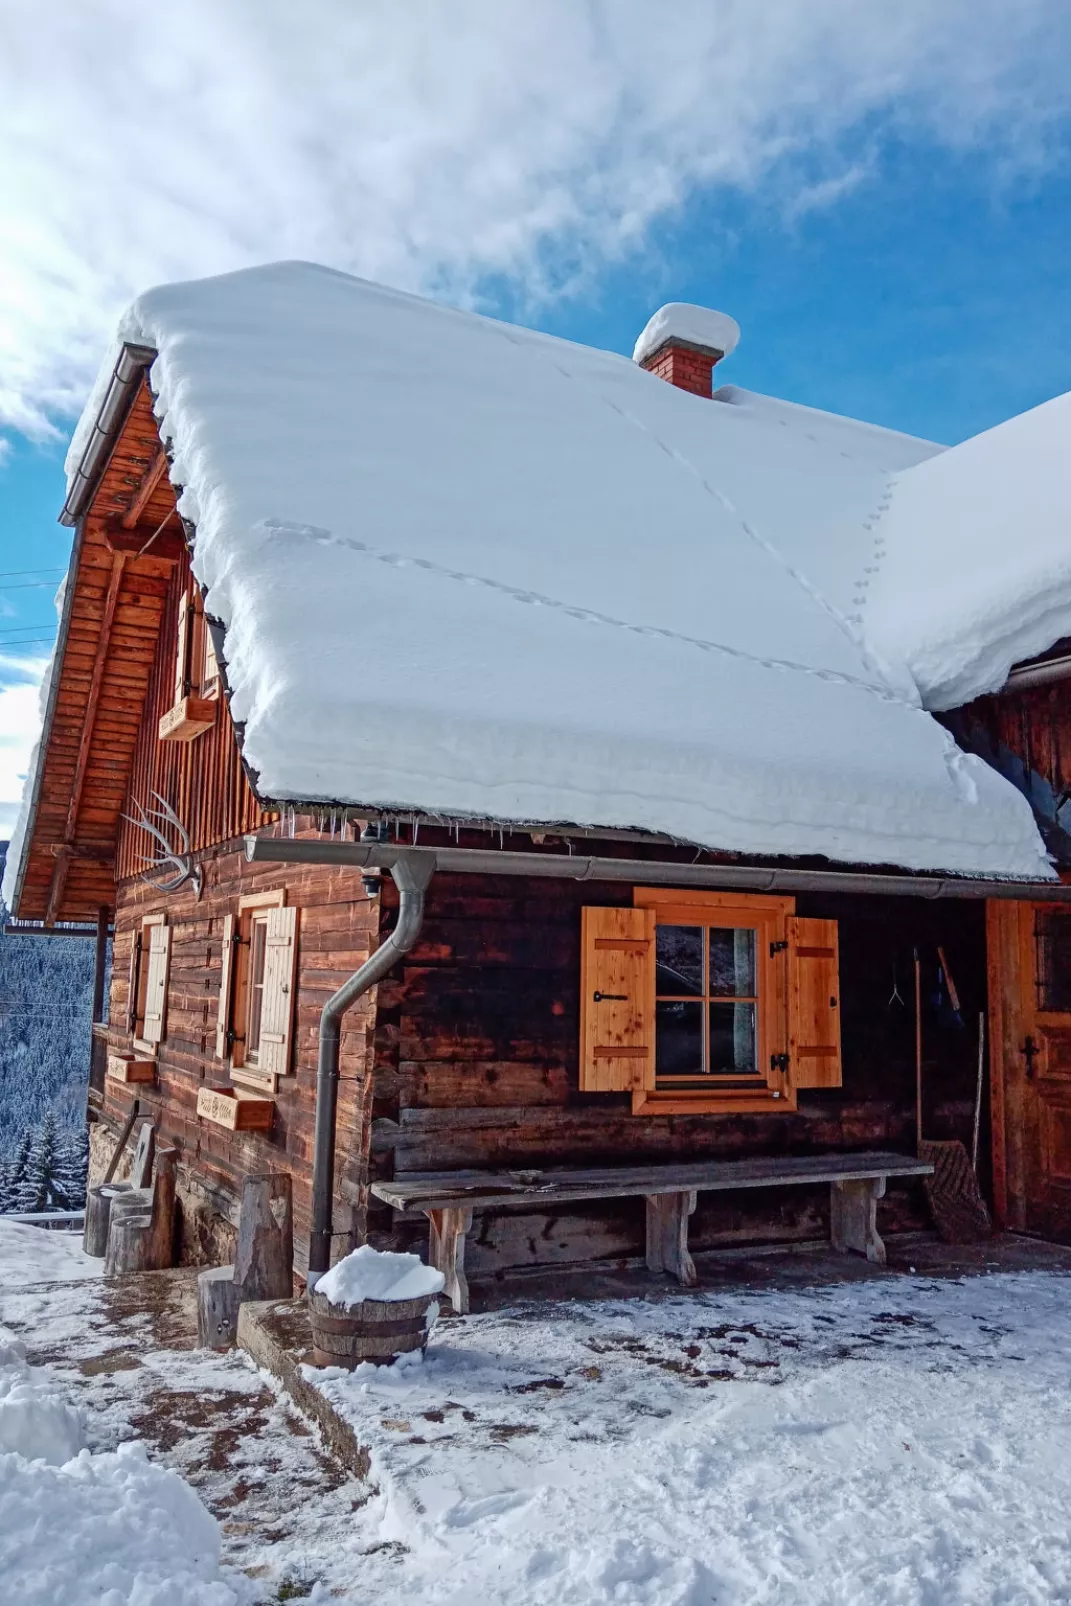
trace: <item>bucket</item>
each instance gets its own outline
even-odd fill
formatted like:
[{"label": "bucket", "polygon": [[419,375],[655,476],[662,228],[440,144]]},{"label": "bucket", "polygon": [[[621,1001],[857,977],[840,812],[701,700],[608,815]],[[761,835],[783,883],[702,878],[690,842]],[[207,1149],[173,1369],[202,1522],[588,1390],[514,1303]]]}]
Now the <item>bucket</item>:
[{"label": "bucket", "polygon": [[390,1301],[367,1300],[350,1307],[335,1305],[314,1289],[307,1298],[313,1343],[312,1365],[335,1366],[351,1369],[365,1361],[387,1365],[399,1355],[425,1349],[438,1309],[438,1297],[425,1295],[413,1299]]}]

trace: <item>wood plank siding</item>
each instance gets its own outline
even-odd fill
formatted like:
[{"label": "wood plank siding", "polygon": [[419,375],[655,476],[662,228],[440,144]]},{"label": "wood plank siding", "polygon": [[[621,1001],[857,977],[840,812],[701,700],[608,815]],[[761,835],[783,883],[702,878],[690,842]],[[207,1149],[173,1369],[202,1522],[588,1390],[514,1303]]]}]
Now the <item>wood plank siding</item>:
[{"label": "wood plank siding", "polygon": [[[188,832],[193,852],[232,840],[273,820],[275,816],[261,809],[245,774],[233,725],[222,696],[216,706],[216,716],[210,729],[188,742],[159,741],[160,718],[174,705],[179,608],[190,582],[189,558],[184,555],[173,567],[163,604],[159,648],[150,672],[137,743],[130,770],[129,800],[125,813],[131,814],[131,802],[148,809],[159,807],[153,793],[167,801]],[[145,867],[142,856],[152,851],[145,832],[126,820],[120,822],[116,858],[116,879],[122,881],[140,873]]]},{"label": "wood plank siding", "polygon": [[[229,1252],[228,1231],[236,1222],[243,1175],[268,1171],[287,1171],[293,1180],[297,1260],[304,1266],[308,1240],[318,1024],[324,1002],[364,961],[378,940],[378,900],[368,898],[355,872],[248,865],[239,849],[220,848],[203,854],[204,890],[199,903],[188,888],[169,897],[134,879],[119,886],[109,1017],[109,1048],[114,1053],[129,1051],[131,1038],[127,1029],[131,946],[145,916],[164,911],[172,933],[166,1031],[158,1050],[155,1083],[128,1086],[107,1078],[103,1112],[113,1127],[123,1120],[135,1095],[159,1125],[158,1141],[176,1144],[180,1151],[181,1248],[184,1261],[212,1261]],[[300,909],[297,1000],[290,1074],[279,1080],[270,1133],[231,1133],[196,1115],[200,1088],[230,1085],[229,1064],[215,1053],[224,921],[236,910],[239,896],[285,887],[287,903]],[[346,1237],[360,1225],[366,1190],[368,1082],[374,995],[346,1016],[341,1046],[337,1174],[338,1228]]]}]

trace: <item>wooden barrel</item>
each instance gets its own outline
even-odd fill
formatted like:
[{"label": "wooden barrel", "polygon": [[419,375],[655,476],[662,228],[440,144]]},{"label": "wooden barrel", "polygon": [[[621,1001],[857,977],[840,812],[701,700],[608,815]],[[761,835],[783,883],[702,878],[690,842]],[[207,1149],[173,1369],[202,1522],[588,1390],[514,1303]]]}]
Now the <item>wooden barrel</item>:
[{"label": "wooden barrel", "polygon": [[318,1366],[336,1366],[351,1369],[365,1361],[387,1365],[399,1355],[425,1349],[433,1320],[438,1311],[438,1297],[425,1295],[414,1299],[394,1301],[367,1300],[348,1308],[332,1304],[327,1298],[313,1290],[308,1297],[309,1314],[313,1340],[312,1363]]}]

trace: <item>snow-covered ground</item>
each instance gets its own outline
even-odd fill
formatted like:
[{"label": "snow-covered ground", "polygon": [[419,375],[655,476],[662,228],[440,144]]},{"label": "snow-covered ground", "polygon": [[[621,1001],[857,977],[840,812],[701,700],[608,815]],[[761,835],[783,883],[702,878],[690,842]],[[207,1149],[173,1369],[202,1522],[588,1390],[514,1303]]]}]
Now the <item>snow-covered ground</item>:
[{"label": "snow-covered ground", "polygon": [[423,1366],[322,1378],[323,1389],[372,1447],[377,1497],[357,1516],[361,1528],[395,1547],[369,1555],[353,1600],[391,1606],[415,1603],[550,1606],[954,1606],[1071,1601],[1071,1278],[1031,1272],[952,1281],[893,1278],[809,1290],[516,1309],[439,1325]]},{"label": "snow-covered ground", "polygon": [[[244,1357],[189,1351],[189,1279],[162,1277],[157,1311],[102,1279],[71,1280],[72,1242],[29,1243],[0,1221],[0,1320],[25,1343],[33,1369],[8,1347],[0,1393],[0,1598],[28,1606],[244,1606],[294,1598],[356,1606],[758,1606],[1020,1606],[1071,1601],[1071,1277],[1052,1270],[953,1278],[887,1275],[830,1285],[552,1304],[522,1304],[437,1326],[424,1363],[351,1374],[309,1372],[373,1452],[368,1483],[347,1478]],[[46,1283],[10,1274],[28,1252]]]},{"label": "snow-covered ground", "polygon": [[0,1288],[7,1289],[20,1285],[101,1277],[104,1261],[86,1255],[82,1249],[81,1233],[45,1228],[0,1217]]}]

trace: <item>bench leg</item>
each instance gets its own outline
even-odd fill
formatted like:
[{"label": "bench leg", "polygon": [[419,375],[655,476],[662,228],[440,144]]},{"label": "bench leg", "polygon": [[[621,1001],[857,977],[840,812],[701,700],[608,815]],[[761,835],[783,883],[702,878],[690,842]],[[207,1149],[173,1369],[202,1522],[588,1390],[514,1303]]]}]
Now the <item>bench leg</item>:
[{"label": "bench leg", "polygon": [[469,1291],[464,1269],[466,1235],[472,1224],[473,1212],[471,1208],[452,1207],[425,1211],[430,1224],[429,1247],[429,1263],[443,1273],[445,1278],[444,1291],[457,1314],[467,1314],[469,1310]]},{"label": "bench leg", "polygon": [[693,1286],[697,1280],[695,1266],[688,1249],[689,1218],[696,1208],[696,1191],[650,1194],[646,1195],[646,1264],[651,1272],[666,1272],[674,1276],[685,1286]]},{"label": "bench leg", "polygon": [[834,1248],[842,1252],[855,1252],[865,1255],[868,1261],[880,1264],[886,1264],[886,1249],[876,1227],[876,1208],[878,1200],[885,1195],[886,1178],[831,1182],[831,1240]]}]

